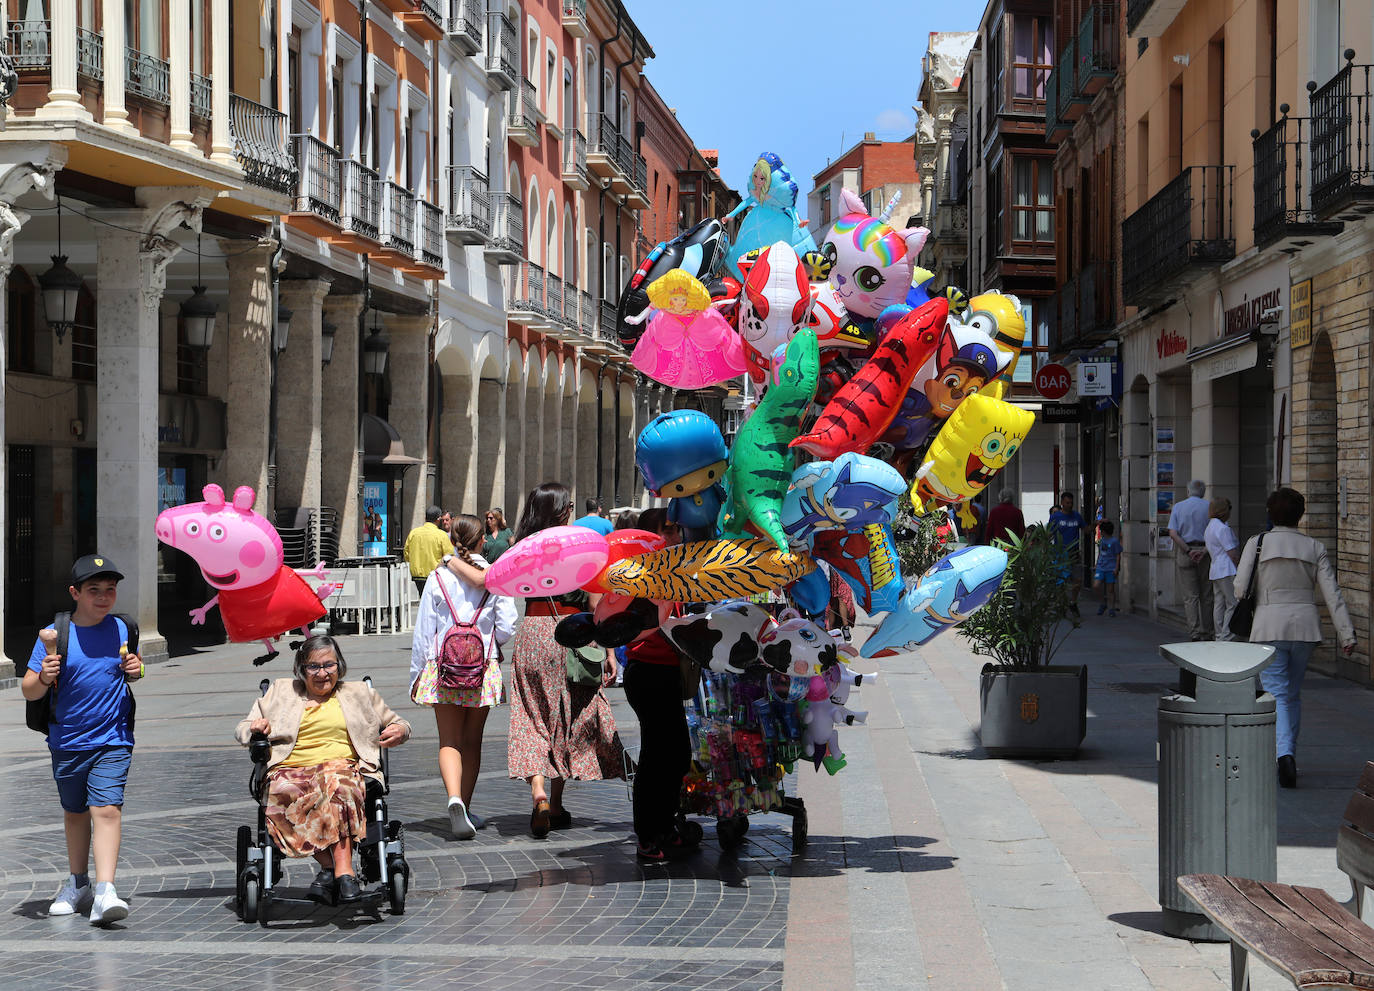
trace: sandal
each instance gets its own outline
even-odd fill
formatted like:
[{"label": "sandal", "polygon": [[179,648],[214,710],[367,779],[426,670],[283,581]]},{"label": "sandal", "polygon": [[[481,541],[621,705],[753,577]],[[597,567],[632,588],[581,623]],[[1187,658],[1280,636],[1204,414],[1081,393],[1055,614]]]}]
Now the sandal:
[{"label": "sandal", "polygon": [[534,838],[545,838],[551,829],[550,812],[550,807],[548,799],[535,801],[530,820],[530,831]]}]

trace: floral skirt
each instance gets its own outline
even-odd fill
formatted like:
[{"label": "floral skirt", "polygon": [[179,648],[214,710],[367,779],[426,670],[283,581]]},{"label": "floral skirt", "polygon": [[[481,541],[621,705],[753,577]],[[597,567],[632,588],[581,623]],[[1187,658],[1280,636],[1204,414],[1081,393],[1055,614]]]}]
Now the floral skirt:
[{"label": "floral skirt", "polygon": [[504,682],[498,661],[495,655],[487,664],[480,689],[454,689],[441,687],[437,683],[437,661],[432,658],[427,660],[413,687],[412,700],[421,705],[450,704],[471,708],[490,707],[506,702]]},{"label": "floral skirt", "polygon": [[557,617],[526,617],[522,620],[513,640],[509,702],[511,707],[508,748],[509,775],[513,778],[526,778],[537,775],[561,779],[592,780],[624,778],[623,749],[609,704],[600,689],[568,685],[565,650],[553,637]]},{"label": "floral skirt", "polygon": [[267,819],[269,832],[275,845],[288,857],[303,858],[329,849],[347,837],[357,843],[366,835],[365,798],[365,783],[354,759],[336,759],[305,767],[274,767],[267,774]]}]

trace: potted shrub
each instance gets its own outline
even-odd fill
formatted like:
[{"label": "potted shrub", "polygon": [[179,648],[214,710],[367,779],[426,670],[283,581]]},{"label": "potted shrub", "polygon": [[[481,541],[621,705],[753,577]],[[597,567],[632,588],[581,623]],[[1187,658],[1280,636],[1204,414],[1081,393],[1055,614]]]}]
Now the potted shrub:
[{"label": "potted shrub", "polygon": [[971,643],[974,653],[994,659],[982,668],[980,691],[981,724],[979,735],[985,750],[992,756],[1051,758],[1073,757],[1086,734],[1087,666],[1054,666],[1053,656],[1078,623],[1069,614],[1069,583],[1074,572],[1074,554],[1054,540],[1046,528],[1034,525],[1022,537],[996,542],[1009,554],[1008,566],[1001,586],[988,603],[959,627],[959,633]]},{"label": "potted shrub", "polygon": [[914,514],[908,501],[902,499],[893,528],[894,542],[902,574],[909,582],[920,577],[941,558],[954,550],[955,534],[947,513],[937,511],[918,516]]}]

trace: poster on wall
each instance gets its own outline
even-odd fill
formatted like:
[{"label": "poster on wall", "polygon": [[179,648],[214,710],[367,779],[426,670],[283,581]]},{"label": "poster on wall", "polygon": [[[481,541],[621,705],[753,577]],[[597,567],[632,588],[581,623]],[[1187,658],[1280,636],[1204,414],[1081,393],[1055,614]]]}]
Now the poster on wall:
[{"label": "poster on wall", "polygon": [[362,524],[363,555],[367,557],[381,557],[387,555],[388,497],[388,485],[384,482],[365,482],[363,495],[364,513]]},{"label": "poster on wall", "polygon": [[1174,479],[1174,463],[1161,461],[1156,463],[1156,485],[1162,487],[1171,487],[1175,484]]},{"label": "poster on wall", "polygon": [[1175,433],[1173,427],[1158,427],[1156,430],[1156,439],[1155,450],[1162,452],[1172,452],[1175,448]]},{"label": "poster on wall", "polygon": [[1174,492],[1167,490],[1159,490],[1156,495],[1157,515],[1166,516],[1171,514],[1174,501]]},{"label": "poster on wall", "polygon": [[1162,526],[1158,529],[1157,544],[1157,551],[1160,555],[1171,553],[1174,548],[1173,542],[1168,530],[1167,526]]},{"label": "poster on wall", "polygon": [[166,509],[183,505],[186,501],[186,468],[163,468],[159,467],[158,472],[158,513]]}]

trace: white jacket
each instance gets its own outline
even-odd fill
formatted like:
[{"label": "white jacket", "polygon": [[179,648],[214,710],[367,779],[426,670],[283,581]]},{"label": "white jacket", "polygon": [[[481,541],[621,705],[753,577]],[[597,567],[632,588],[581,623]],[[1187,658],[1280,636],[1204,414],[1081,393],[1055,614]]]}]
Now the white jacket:
[{"label": "white jacket", "polygon": [[[1319,588],[1341,645],[1354,642],[1355,632],[1325,547],[1321,542],[1290,527],[1275,527],[1264,535],[1255,592],[1255,611],[1250,641],[1255,643],[1285,640],[1317,643],[1322,640],[1321,624],[1314,593]],[[1257,537],[1250,537],[1242,553],[1235,579],[1235,595],[1242,597],[1249,595],[1251,575],[1255,567]]]},{"label": "white jacket", "polygon": [[[456,576],[447,566],[441,564],[428,576],[422,595],[414,629],[409,681],[412,693],[427,660],[436,655],[436,646],[454,622],[443,592],[436,583],[442,581],[461,622],[471,622],[484,593],[483,589],[470,585]],[[477,620],[477,628],[489,657],[493,652],[493,643],[498,646],[510,640],[517,617],[513,598],[492,593]],[[487,562],[477,554],[472,557],[479,567],[486,567]]]}]

